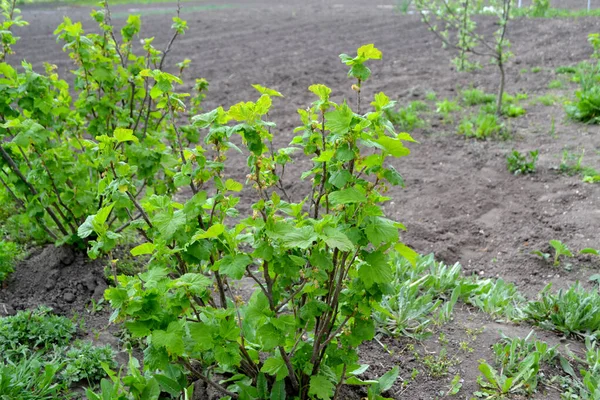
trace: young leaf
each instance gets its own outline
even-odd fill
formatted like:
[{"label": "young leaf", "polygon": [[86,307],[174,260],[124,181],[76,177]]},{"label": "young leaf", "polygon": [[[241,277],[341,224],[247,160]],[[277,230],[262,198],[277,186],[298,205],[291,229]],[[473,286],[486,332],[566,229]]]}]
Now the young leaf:
[{"label": "young leaf", "polygon": [[275,357],[267,359],[264,363],[260,371],[276,377],[276,381],[280,381],[286,378],[289,373],[284,360],[280,357]]},{"label": "young leaf", "polygon": [[134,256],[136,256],[148,254],[152,254],[156,246],[152,243],[148,242],[137,246],[130,250],[130,253]]}]

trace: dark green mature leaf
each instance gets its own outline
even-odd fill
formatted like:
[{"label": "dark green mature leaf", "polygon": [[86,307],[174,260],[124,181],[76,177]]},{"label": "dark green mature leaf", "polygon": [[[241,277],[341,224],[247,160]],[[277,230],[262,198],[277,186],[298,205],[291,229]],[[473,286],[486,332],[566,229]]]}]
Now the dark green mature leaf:
[{"label": "dark green mature leaf", "polygon": [[355,187],[351,187],[349,188],[333,192],[329,196],[329,200],[332,205],[348,204],[355,203],[363,203],[367,201],[367,199],[365,195]]},{"label": "dark green mature leaf", "polygon": [[220,260],[219,265],[219,271],[223,274],[237,280],[241,279],[244,275],[247,266],[252,263],[252,259],[248,255],[244,254],[238,254],[234,256],[227,255]]},{"label": "dark green mature leaf", "polygon": [[350,240],[342,231],[330,227],[324,229],[323,235],[321,237],[329,247],[336,248],[342,251],[352,251],[354,248],[353,244]]},{"label": "dark green mature leaf", "polygon": [[185,225],[186,221],[186,216],[182,210],[179,210],[175,212],[170,212],[166,211],[160,213],[155,216],[152,222],[158,230],[162,236],[161,239],[167,241],[171,240],[178,229]]},{"label": "dark green mature leaf", "polygon": [[378,246],[383,243],[396,242],[399,237],[398,229],[395,225],[393,221],[380,217],[370,217],[365,227],[365,232],[369,241],[375,246]]},{"label": "dark green mature leaf", "polygon": [[184,352],[183,330],[179,322],[175,322],[170,323],[166,331],[164,330],[157,330],[152,333],[152,344],[158,347],[164,347],[170,355],[182,355]]},{"label": "dark green mature leaf", "polygon": [[330,400],[334,393],[335,387],[333,383],[326,377],[322,375],[311,376],[310,380],[309,395],[315,396],[317,398],[323,400]]},{"label": "dark green mature leaf", "polygon": [[382,283],[391,282],[393,277],[391,267],[388,261],[388,257],[382,252],[375,252],[367,254],[365,258],[366,263],[361,266],[359,270],[359,276],[367,288],[372,286],[375,283]]},{"label": "dark green mature leaf", "polygon": [[276,381],[280,381],[286,378],[289,374],[289,373],[284,360],[280,357],[275,357],[267,359],[264,363],[260,371],[276,377]]}]

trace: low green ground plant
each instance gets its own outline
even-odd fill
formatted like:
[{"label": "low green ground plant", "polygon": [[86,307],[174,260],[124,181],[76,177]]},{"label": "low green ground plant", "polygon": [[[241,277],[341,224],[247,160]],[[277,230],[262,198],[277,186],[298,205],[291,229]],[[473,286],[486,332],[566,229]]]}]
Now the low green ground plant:
[{"label": "low green ground plant", "polygon": [[486,93],[482,89],[473,88],[471,89],[466,89],[461,92],[461,99],[464,104],[468,106],[473,106],[485,104],[489,104],[493,103],[495,99],[495,95]]},{"label": "low green ground plant", "polygon": [[20,255],[19,247],[16,243],[9,241],[4,240],[0,240],[0,287],[4,281],[8,278],[10,274],[14,272],[14,267],[18,259],[19,253]]},{"label": "low green ground plant", "polygon": [[501,137],[505,126],[496,115],[482,112],[476,116],[467,117],[463,118],[458,126],[457,131],[458,134],[463,135],[468,138],[474,138],[482,140],[494,137]]},{"label": "low green ground plant", "polygon": [[400,130],[410,132],[416,128],[420,128],[425,125],[425,121],[420,117],[419,112],[426,111],[430,108],[425,103],[418,101],[413,101],[405,107],[400,107],[395,110],[391,110],[387,111],[387,116],[394,125]]},{"label": "low green ground plant", "polygon": [[512,173],[516,175],[522,175],[534,173],[536,169],[536,164],[539,154],[538,150],[531,151],[527,154],[523,154],[516,150],[513,150],[507,157],[507,169]]},{"label": "low green ground plant", "polygon": [[590,336],[594,338],[600,337],[600,293],[586,290],[578,283],[566,290],[562,289],[555,294],[550,293],[550,283],[540,294],[537,300],[529,302],[523,309],[526,319],[547,329],[559,331],[566,335],[581,337]]}]

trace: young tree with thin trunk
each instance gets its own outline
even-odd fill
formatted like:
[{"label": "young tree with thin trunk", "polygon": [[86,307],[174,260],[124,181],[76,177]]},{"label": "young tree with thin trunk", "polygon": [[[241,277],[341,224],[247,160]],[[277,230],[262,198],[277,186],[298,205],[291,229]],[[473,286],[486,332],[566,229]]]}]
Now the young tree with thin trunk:
[{"label": "young tree with thin trunk", "polygon": [[[487,2],[488,5],[482,8],[479,2],[474,5],[473,0],[417,0],[415,4],[421,15],[423,21],[429,28],[442,42],[444,47],[458,50],[459,54],[453,61],[459,71],[463,71],[477,68],[479,64],[469,61],[469,55],[488,57],[498,68],[500,77],[498,85],[496,108],[496,114],[500,116],[502,112],[502,101],[505,88],[506,73],[505,69],[506,63],[513,54],[509,51],[510,43],[506,37],[511,8],[511,0],[491,0]],[[473,20],[473,16],[478,13],[492,14],[498,18],[498,29],[494,32],[493,37],[479,33],[477,29],[477,23]]]}]

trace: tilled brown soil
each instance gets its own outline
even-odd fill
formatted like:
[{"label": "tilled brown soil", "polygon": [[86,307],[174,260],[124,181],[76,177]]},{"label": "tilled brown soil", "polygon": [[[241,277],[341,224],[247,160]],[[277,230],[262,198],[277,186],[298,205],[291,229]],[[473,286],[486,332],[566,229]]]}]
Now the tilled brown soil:
[{"label": "tilled brown soil", "polygon": [[[586,34],[600,31],[600,20],[593,18],[571,19],[516,19],[508,33],[516,56],[508,67],[507,92],[528,94],[525,117],[506,121],[514,136],[508,141],[471,141],[455,135],[455,124],[445,123],[433,112],[427,114],[427,126],[412,133],[420,143],[411,146],[412,154],[394,164],[406,179],[406,189],[393,189],[387,213],[407,226],[403,241],[421,253],[434,252],[438,258],[450,263],[460,262],[467,274],[475,273],[484,277],[501,277],[516,284],[531,298],[550,281],[559,289],[577,281],[585,281],[600,268],[600,261],[585,255],[570,259],[567,268],[555,268],[530,254],[532,250],[549,251],[548,240],[559,239],[575,251],[585,247],[600,248],[600,185],[584,184],[579,177],[558,174],[557,169],[564,149],[575,152],[585,149],[583,164],[600,169],[600,128],[567,121],[561,103],[547,107],[532,102],[538,96],[550,93],[570,98],[576,88],[567,82],[563,89],[550,91],[547,84],[556,78],[555,67],[575,64],[591,56]],[[287,1],[268,0],[249,2],[237,0],[226,3],[184,2],[182,14],[191,28],[168,55],[173,64],[189,57],[193,62],[186,82],[202,76],[211,84],[205,104],[206,110],[258,97],[251,84],[258,83],[281,91],[286,97],[275,102],[270,118],[277,123],[276,145],[287,145],[299,120],[294,110],[307,107],[314,99],[306,87],[319,82],[331,86],[336,100],[355,97],[337,54],[354,52],[361,44],[373,43],[383,51],[383,60],[370,63],[374,75],[362,88],[366,99],[381,90],[404,105],[413,100],[425,100],[426,92],[436,91],[438,99],[455,97],[461,89],[472,86],[495,92],[496,70],[483,59],[484,69],[473,73],[457,73],[449,62],[451,56],[414,15],[402,15],[394,10],[392,1],[327,0]],[[476,391],[477,359],[491,359],[490,344],[498,340],[498,332],[527,334],[529,327],[502,326],[466,308],[458,311],[454,322],[443,328],[456,349],[467,329],[486,326],[469,352],[447,377],[433,379],[422,372],[406,390],[397,385],[387,394],[394,398],[432,399],[447,389],[454,372],[466,379],[462,397]],[[41,71],[43,61],[57,64],[64,78],[72,65],[51,34],[64,15],[84,22],[84,28],[93,29],[88,8],[42,7],[23,7],[23,17],[32,24],[20,33],[16,59],[25,58]],[[143,14],[143,37],[155,35],[157,46],[164,47],[170,37],[170,20],[174,6],[158,4],[112,7],[113,22],[121,25],[128,12]],[[391,356],[376,342],[365,347],[364,362],[373,364],[378,376],[395,363],[402,364],[402,378],[410,380],[411,355]],[[539,148],[538,172],[530,177],[515,177],[506,170],[506,154],[514,148],[523,152]],[[299,161],[288,176],[288,190],[296,200],[305,196],[309,185],[298,178],[306,164]],[[245,165],[244,156],[232,155],[231,174],[242,182],[248,171],[234,166]],[[479,22],[486,33],[494,30],[493,20],[484,18]],[[387,344],[398,352],[404,345],[388,339]],[[539,398],[559,398],[557,393],[542,393]],[[249,194],[241,209],[248,209],[253,195]],[[576,7],[580,2],[564,1],[566,6]],[[532,67],[541,67],[538,73],[530,72]]]}]

